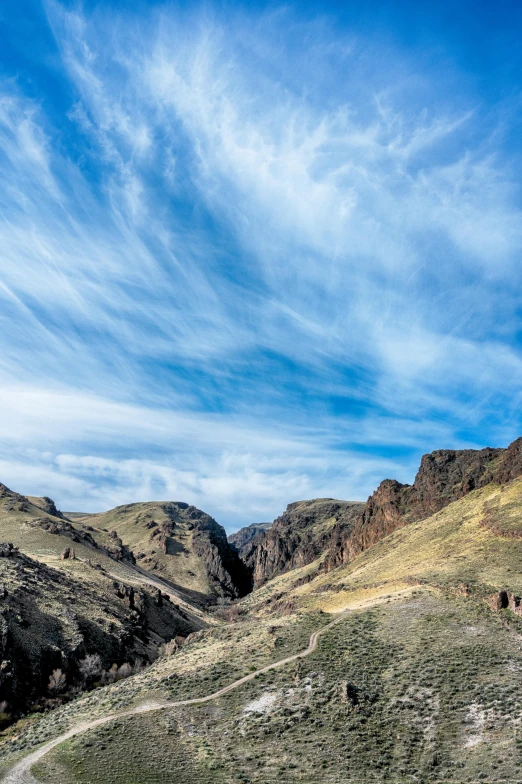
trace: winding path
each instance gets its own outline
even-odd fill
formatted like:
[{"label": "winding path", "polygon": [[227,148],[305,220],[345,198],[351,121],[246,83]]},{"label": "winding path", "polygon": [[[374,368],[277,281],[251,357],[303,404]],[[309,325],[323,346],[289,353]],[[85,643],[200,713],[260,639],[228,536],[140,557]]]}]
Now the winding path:
[{"label": "winding path", "polygon": [[67,731],[56,738],[46,743],[14,765],[4,776],[1,780],[2,784],[39,784],[30,770],[33,765],[51,750],[63,742],[73,737],[112,720],[147,712],[170,708],[205,703],[220,697],[237,688],[247,682],[253,680],[256,676],[285,665],[300,658],[304,658],[315,651],[319,637],[353,611],[349,610],[343,612],[332,621],[311,635],[308,647],[304,650],[261,668],[233,682],[219,690],[203,697],[177,701],[161,702],[146,702],[129,711],[111,714],[91,721],[86,721],[75,725]]}]

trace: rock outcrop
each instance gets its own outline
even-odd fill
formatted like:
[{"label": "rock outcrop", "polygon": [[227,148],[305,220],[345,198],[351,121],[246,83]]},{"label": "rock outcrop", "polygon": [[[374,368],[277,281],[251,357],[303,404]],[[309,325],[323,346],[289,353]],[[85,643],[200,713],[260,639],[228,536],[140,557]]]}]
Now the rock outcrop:
[{"label": "rock outcrop", "polygon": [[268,531],[257,536],[243,550],[243,559],[251,571],[254,589],[268,580],[291,569],[304,566],[316,560],[324,551],[330,540],[332,527],[337,524],[348,530],[353,520],[363,507],[363,503],[342,501],[331,499],[315,499],[289,504],[283,515],[276,519]]},{"label": "rock outcrop", "polygon": [[34,505],[41,509],[48,514],[60,519],[67,519],[61,511],[57,509],[55,502],[51,498],[47,496],[40,497],[36,497],[28,496],[28,500]]},{"label": "rock outcrop", "polygon": [[8,704],[12,719],[22,714],[31,706],[44,705],[49,696],[49,678],[54,669],[59,669],[72,692],[82,686],[80,666],[86,656],[97,655],[103,668],[140,661],[151,662],[157,658],[159,648],[175,637],[185,636],[206,626],[198,617],[183,610],[165,597],[158,601],[157,591],[113,581],[100,573],[85,582],[77,571],[74,575],[50,567],[20,552],[10,544],[0,544],[0,602],[0,700]]},{"label": "rock outcrop", "polygon": [[239,557],[236,549],[228,542],[225,529],[209,515],[193,506],[183,502],[166,501],[162,502],[148,502],[122,505],[103,513],[74,518],[74,527],[85,532],[91,531],[98,541],[98,546],[110,549],[114,558],[118,552],[135,554],[137,565],[168,581],[190,601],[203,607],[216,602],[218,596],[233,599],[242,596],[250,590],[251,582],[248,570]]},{"label": "rock outcrop", "polygon": [[240,557],[243,558],[250,549],[252,544],[255,539],[270,530],[272,523],[270,522],[256,524],[255,523],[240,529],[236,532],[228,536],[228,541],[237,551]]},{"label": "rock outcrop", "polygon": [[[225,530],[210,516],[187,503],[166,501],[125,504],[99,514],[84,514],[69,512],[66,518],[43,516],[42,499],[32,499],[39,504],[5,490],[11,516],[18,513],[23,502],[27,507],[27,516],[23,519],[24,526],[43,529],[46,533],[69,538],[72,546],[85,545],[114,560],[133,564],[168,581],[175,590],[190,602],[202,608],[216,602],[218,597],[237,598],[250,590],[251,582],[248,570],[239,557],[235,548],[228,543]],[[2,495],[0,487],[0,512]]]},{"label": "rock outcrop", "polygon": [[522,474],[522,439],[518,439],[506,449],[458,450],[438,450],[423,456],[413,485],[402,484],[394,480],[384,480],[368,500],[364,508],[348,528],[340,521],[333,530],[325,566],[327,570],[348,562],[360,553],[406,523],[421,520],[428,517],[477,488],[483,487],[492,481],[504,483]]},{"label": "rock outcrop", "polygon": [[517,615],[522,615],[522,600],[520,596],[517,596],[510,591],[504,590],[500,590],[487,598],[487,602],[491,609],[497,612],[501,611],[503,609],[508,609]]},{"label": "rock outcrop", "polygon": [[201,559],[205,567],[210,586],[216,594],[236,598],[243,596],[251,590],[251,580],[249,570],[240,558],[236,549],[229,544],[225,530],[212,517],[192,506],[188,508],[187,513],[192,521],[192,542],[195,554]]},{"label": "rock outcrop", "polygon": [[518,438],[510,444],[506,450],[504,450],[494,477],[495,481],[500,484],[504,484],[522,475],[522,438]]},{"label": "rock outcrop", "polygon": [[38,526],[49,533],[68,537],[74,542],[84,544],[99,550],[114,560],[119,561],[127,561],[131,563],[135,563],[135,558],[133,552],[127,547],[123,543],[116,533],[112,532],[109,536],[109,543],[105,545],[100,544],[89,531],[76,527],[68,520],[63,517],[56,519],[49,517],[38,519],[28,520],[27,524],[31,526]]}]

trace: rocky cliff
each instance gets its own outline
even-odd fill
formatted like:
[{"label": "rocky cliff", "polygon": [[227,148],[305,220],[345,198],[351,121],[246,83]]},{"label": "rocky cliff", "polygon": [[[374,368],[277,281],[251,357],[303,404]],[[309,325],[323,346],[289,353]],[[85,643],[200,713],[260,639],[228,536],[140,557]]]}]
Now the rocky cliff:
[{"label": "rocky cliff", "polygon": [[458,450],[438,450],[423,456],[413,485],[402,484],[394,480],[384,480],[369,499],[363,509],[350,526],[344,526],[342,520],[333,528],[325,568],[330,569],[347,562],[404,524],[426,518],[475,489],[494,481],[504,483],[522,474],[522,439],[518,439],[506,449]]},{"label": "rocky cliff", "polygon": [[189,600],[202,606],[215,601],[217,597],[236,598],[245,594],[251,588],[249,575],[235,548],[228,542],[225,530],[208,514],[186,503],[169,501],[137,503],[123,505],[103,513],[81,517],[71,516],[75,529],[89,532],[101,546],[108,547],[118,542],[132,554],[141,568],[167,579],[179,590],[185,592]]},{"label": "rocky cliff", "polygon": [[27,496],[27,499],[34,505],[41,509],[48,514],[61,519],[67,519],[61,511],[57,509],[55,502],[51,498],[47,496],[41,497],[37,497]]},{"label": "rocky cliff", "polygon": [[250,549],[253,540],[265,533],[271,528],[272,524],[271,522],[266,522],[264,523],[255,523],[240,529],[236,532],[228,536],[228,541],[237,551],[240,557],[243,558]]},{"label": "rocky cliff", "polygon": [[276,519],[268,531],[257,536],[243,549],[243,559],[252,572],[253,587],[258,587],[271,578],[288,570],[309,564],[319,557],[324,551],[330,539],[332,528],[337,524],[348,530],[352,521],[364,505],[357,502],[340,501],[332,499],[314,499],[289,504],[283,515]]},{"label": "rocky cliff", "polygon": [[201,560],[205,567],[210,586],[216,594],[236,598],[243,596],[251,590],[251,582],[249,570],[240,558],[236,550],[228,541],[225,530],[213,518],[191,506],[189,513],[193,522],[193,529],[192,541],[195,553]]},{"label": "rocky cliff", "polygon": [[14,719],[31,707],[46,707],[71,696],[78,690],[92,685],[82,668],[86,660],[97,665],[92,679],[109,679],[122,665],[126,673],[157,658],[159,646],[177,637],[186,637],[206,624],[157,590],[133,586],[116,580],[103,569],[74,559],[66,561],[67,569],[53,568],[22,553],[10,543],[0,545],[0,701],[6,704],[9,715]]}]

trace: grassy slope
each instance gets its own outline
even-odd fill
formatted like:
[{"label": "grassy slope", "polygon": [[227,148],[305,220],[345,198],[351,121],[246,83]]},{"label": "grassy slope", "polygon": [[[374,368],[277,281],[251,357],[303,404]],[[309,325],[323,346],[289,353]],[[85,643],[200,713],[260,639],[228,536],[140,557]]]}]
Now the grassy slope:
[{"label": "grassy slope", "polygon": [[[492,484],[461,499],[426,520],[406,525],[361,554],[351,563],[326,574],[321,574],[309,583],[294,587],[301,577],[316,571],[317,563],[276,578],[242,602],[252,610],[268,611],[267,599],[282,592],[300,608],[321,609],[331,612],[339,611],[359,599],[376,597],[418,581],[459,591],[466,585],[479,597],[503,588],[522,594],[522,537],[522,497],[522,478],[502,487]],[[508,535],[499,535],[498,531],[503,531]]]},{"label": "grassy slope", "polygon": [[[171,593],[176,602],[192,615],[203,618],[200,606],[206,597],[200,594],[200,589],[209,590],[201,563],[192,552],[175,558],[165,557],[171,562],[166,574],[179,589],[171,591],[169,586],[161,583],[162,569],[147,572],[147,563],[134,567],[131,562],[115,560],[99,549],[82,542],[74,542],[68,535],[48,533],[37,521],[54,521],[61,525],[62,521],[43,511],[42,507],[37,505],[42,499],[33,498],[34,503],[27,498],[11,492],[6,498],[0,498],[0,542],[11,542],[25,554],[53,568],[64,571],[67,575],[103,591],[116,579],[133,586],[151,586]],[[149,537],[151,531],[140,526],[140,515],[147,520],[154,519],[160,524],[164,515],[159,506],[155,515],[156,504],[137,504],[125,509],[136,507],[136,511],[121,515],[119,526],[113,525],[117,510],[100,515],[70,516],[70,523],[78,532],[89,534],[103,548],[111,548],[114,543],[108,533],[118,527],[122,532],[122,539],[127,536],[131,547],[144,530]],[[76,560],[61,560],[60,555],[67,547],[74,548]],[[188,573],[194,569],[200,575],[195,578]],[[179,535],[182,543],[184,535],[188,541],[189,533]],[[101,569],[92,568],[98,565]]]},{"label": "grassy slope", "polygon": [[108,532],[115,531],[122,540],[134,553],[140,566],[148,570],[152,569],[154,573],[190,590],[205,595],[209,593],[209,584],[202,562],[194,553],[192,547],[192,533],[189,528],[190,520],[186,519],[182,509],[176,516],[176,526],[174,535],[169,538],[169,553],[165,554],[151,536],[155,529],[146,527],[154,521],[159,526],[169,519],[164,509],[166,502],[134,503],[121,506],[104,513],[74,518],[74,525],[88,525],[94,527],[93,536],[103,544],[110,542]]},{"label": "grassy slope", "polygon": [[[518,540],[518,510],[522,510],[522,479],[502,489],[493,485],[473,493],[425,521],[405,526],[342,568],[295,587],[298,579],[315,570],[317,563],[281,576],[241,602],[251,612],[239,623],[206,630],[185,649],[130,680],[87,697],[47,717],[32,722],[18,740],[5,744],[6,755],[25,750],[85,715],[103,714],[142,700],[186,697],[209,692],[262,664],[305,646],[309,632],[326,622],[329,613],[349,607],[357,608],[354,614],[326,634],[311,658],[265,675],[210,704],[127,718],[72,740],[45,757],[34,770],[43,782],[129,784],[133,782],[256,782],[354,782],[426,782],[514,782],[520,779],[521,747],[517,732],[522,720],[522,620],[508,611],[493,613],[480,598],[500,587],[522,592],[522,539]],[[282,617],[266,600],[280,593],[294,604],[295,613]],[[465,582],[472,590],[471,596],[457,595]],[[354,687],[344,698],[346,681]]]},{"label": "grassy slope", "polygon": [[[72,645],[78,634],[77,623],[68,620],[67,613],[73,612],[91,631],[87,638],[99,638],[102,655],[104,646],[108,649],[128,625],[131,611],[115,590],[115,581],[148,590],[147,616],[151,622],[151,628],[161,629],[162,622],[154,617],[158,615],[151,600],[160,586],[164,593],[168,588],[154,582],[155,578],[139,572],[132,564],[112,559],[101,550],[82,542],[73,542],[69,535],[49,533],[39,523],[60,522],[27,499],[12,493],[0,497],[0,541],[11,542],[23,553],[53,571],[47,574],[30,565],[20,570],[14,559],[0,558],[0,584],[8,590],[8,598],[0,602],[0,610],[5,609],[11,619],[12,633],[16,632],[28,649],[37,648],[41,643],[44,649],[70,637]],[[172,592],[173,600],[183,608],[189,621],[189,629],[200,628],[205,622],[203,613]],[[63,560],[59,556],[67,548],[74,548],[76,558]],[[147,644],[142,651],[138,640],[136,653],[153,655],[153,648]],[[15,616],[17,611],[20,616],[20,623]]]},{"label": "grassy slope", "polygon": [[[52,534],[42,528],[38,521],[47,521],[52,522],[54,518],[30,501],[20,502],[15,498],[12,502],[8,499],[0,499],[0,541],[11,542],[26,554],[42,562],[67,571],[84,569],[81,563],[90,559],[92,564],[97,564],[122,579],[132,578],[133,573],[126,564],[115,561],[101,551],[81,542],[73,542],[69,536],[61,534]],[[74,547],[78,562],[60,561],[60,555],[68,547]],[[84,570],[87,578],[90,571]],[[60,524],[60,520],[55,521]]]},{"label": "grassy slope", "polygon": [[[327,634],[312,657],[263,676],[209,705],[170,709],[117,721],[72,740],[50,753],[33,770],[42,782],[127,784],[138,782],[203,784],[207,782],[309,782],[400,782],[413,781],[474,782],[482,779],[492,782],[517,781],[521,757],[517,731],[522,715],[522,671],[519,642],[522,623],[518,618],[495,614],[475,599],[451,596],[424,587],[370,610],[356,612]],[[193,648],[161,663],[146,674],[115,687],[107,698],[112,709],[125,706],[129,701],[213,690],[235,670],[245,670],[244,654],[252,643],[252,623],[206,632],[207,639],[196,641]],[[285,633],[292,645],[303,643],[311,624],[305,618],[287,620]],[[269,632],[263,621],[258,658],[264,661],[262,639]],[[218,646],[216,637],[229,634],[229,646]],[[217,647],[226,652],[218,664],[213,655]],[[59,717],[44,718],[40,731],[45,738],[43,723]],[[238,642],[235,651],[230,651],[232,641]],[[346,699],[346,683],[352,686]]]}]

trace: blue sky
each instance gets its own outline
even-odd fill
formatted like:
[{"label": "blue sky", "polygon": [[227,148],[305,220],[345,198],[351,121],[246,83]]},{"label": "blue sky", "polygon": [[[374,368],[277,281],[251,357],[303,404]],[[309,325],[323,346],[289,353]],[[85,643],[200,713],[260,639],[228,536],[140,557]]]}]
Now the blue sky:
[{"label": "blue sky", "polygon": [[52,495],[61,508],[96,511],[129,501],[168,498],[195,503],[231,529],[277,516],[292,500],[321,496],[363,500],[385,476],[411,482],[421,454],[432,449],[505,445],[521,433],[521,76],[520,3],[391,3],[208,4],[3,2],[0,17],[0,480],[21,492]]}]

